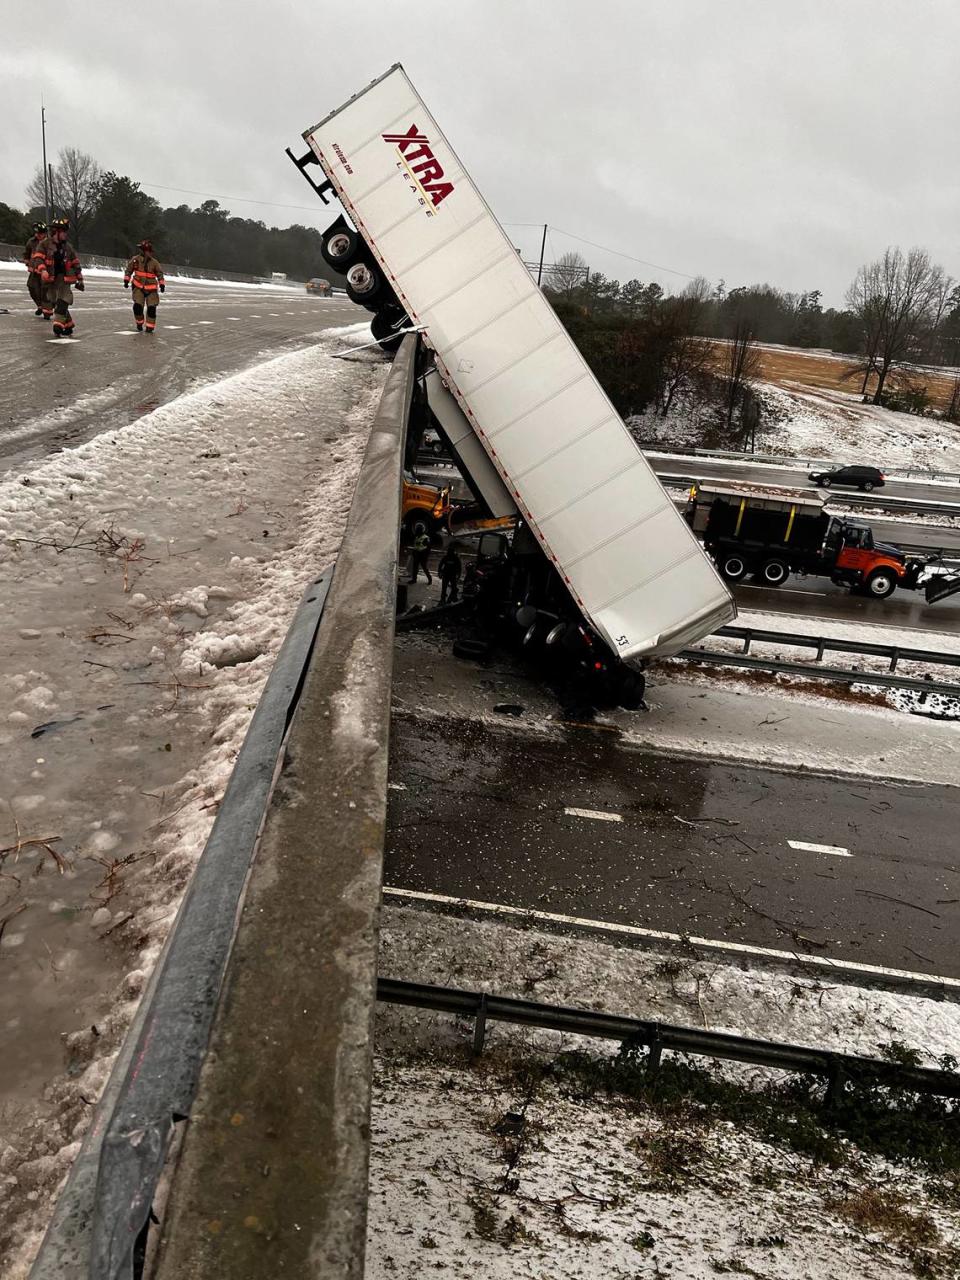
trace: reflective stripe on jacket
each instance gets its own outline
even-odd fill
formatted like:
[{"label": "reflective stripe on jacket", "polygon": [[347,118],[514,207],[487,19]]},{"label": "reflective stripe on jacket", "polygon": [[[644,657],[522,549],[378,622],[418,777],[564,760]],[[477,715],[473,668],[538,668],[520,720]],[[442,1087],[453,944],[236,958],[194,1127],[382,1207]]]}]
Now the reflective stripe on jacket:
[{"label": "reflective stripe on jacket", "polygon": [[132,257],[128,263],[124,273],[124,283],[129,284],[132,279],[133,286],[147,293],[157,292],[159,286],[165,283],[164,275],[160,264],[154,257],[137,254]]},{"label": "reflective stripe on jacket", "polygon": [[[76,284],[82,277],[82,271],[78,256],[69,241],[58,242],[48,236],[41,240],[34,250],[30,264],[31,270],[39,274],[44,281],[50,283],[61,273],[65,284]],[[57,271],[57,264],[56,260],[58,256],[62,258],[63,266],[62,273]]]}]

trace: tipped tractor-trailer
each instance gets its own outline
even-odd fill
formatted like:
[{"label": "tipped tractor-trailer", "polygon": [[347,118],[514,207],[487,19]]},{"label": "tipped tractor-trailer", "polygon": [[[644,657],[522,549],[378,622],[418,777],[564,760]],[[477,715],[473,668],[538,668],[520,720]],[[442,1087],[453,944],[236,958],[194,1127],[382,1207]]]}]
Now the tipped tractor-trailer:
[{"label": "tipped tractor-trailer", "polygon": [[491,518],[516,517],[517,529],[511,543],[517,570],[501,576],[509,594],[502,605],[531,644],[583,645],[595,666],[609,672],[629,663],[634,671],[652,657],[677,653],[736,616],[730,592],[657,479],[632,437],[403,70],[396,66],[303,134],[309,150],[294,161],[325,203],[336,197],[343,211],[325,231],[321,248],[328,265],[345,276],[348,295],[372,313],[372,333],[382,346],[395,346],[404,332],[418,332],[422,348],[422,397],[429,406],[428,423],[442,435],[479,503]]},{"label": "tipped tractor-trailer", "polygon": [[877,599],[889,597],[895,590],[923,590],[929,603],[960,591],[960,579],[955,570],[946,570],[939,559],[910,556],[894,545],[875,541],[869,525],[827,512],[823,500],[814,491],[775,486],[702,482],[691,489],[684,515],[727,581],[736,583],[750,576],[761,585],[780,588],[792,573],[828,577],[836,584]]}]

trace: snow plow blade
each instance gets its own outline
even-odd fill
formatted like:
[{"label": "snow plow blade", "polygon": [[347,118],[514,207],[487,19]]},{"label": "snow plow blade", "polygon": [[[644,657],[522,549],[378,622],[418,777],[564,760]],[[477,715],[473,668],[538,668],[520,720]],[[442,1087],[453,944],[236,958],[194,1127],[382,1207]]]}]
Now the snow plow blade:
[{"label": "snow plow blade", "polygon": [[960,575],[947,576],[939,575],[927,583],[924,588],[924,592],[927,603],[931,604],[960,592]]}]

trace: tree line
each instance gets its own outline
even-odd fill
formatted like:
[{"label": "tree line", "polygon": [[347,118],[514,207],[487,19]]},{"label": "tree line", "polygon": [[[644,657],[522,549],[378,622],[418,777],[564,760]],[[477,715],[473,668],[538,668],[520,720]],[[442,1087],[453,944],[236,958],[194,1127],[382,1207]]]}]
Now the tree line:
[{"label": "tree line", "polygon": [[[874,402],[917,413],[929,411],[929,400],[917,365],[960,365],[960,285],[921,249],[889,248],[880,260],[861,266],[849,288],[844,309],[823,308],[819,289],[790,294],[766,283],[728,289],[697,277],[676,294],[666,293],[659,284],[631,280],[624,284],[592,270],[581,254],[567,254],[549,269],[544,287],[562,319],[624,417],[653,412],[666,419],[680,394],[712,403],[716,442],[743,445],[755,434],[758,407],[749,387],[758,372],[760,343],[771,343],[810,349],[825,349],[850,357],[846,375],[854,391]],[[960,378],[947,417],[960,422]]]},{"label": "tree line", "polygon": [[[283,228],[269,226],[259,220],[233,216],[215,200],[207,200],[194,209],[185,204],[164,208],[131,177],[102,169],[93,157],[71,147],[64,148],[51,168],[50,215],[70,217],[72,242],[82,253],[125,258],[133,254],[140,239],[151,239],[162,262],[180,266],[266,277],[275,272],[284,272],[292,279],[305,280],[317,275],[341,283],[324,263],[320,251],[321,235],[316,229],[298,224]],[[34,222],[44,220],[47,194],[40,167],[26,188],[27,209],[22,211],[0,203],[0,242],[25,243]]]}]

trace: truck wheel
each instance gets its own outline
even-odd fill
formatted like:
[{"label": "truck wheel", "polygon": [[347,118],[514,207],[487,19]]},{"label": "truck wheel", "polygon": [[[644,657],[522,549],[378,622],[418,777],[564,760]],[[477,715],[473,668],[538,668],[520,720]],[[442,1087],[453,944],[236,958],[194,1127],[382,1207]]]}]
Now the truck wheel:
[{"label": "truck wheel", "polygon": [[618,705],[622,708],[628,710],[637,710],[642,709],[645,689],[645,676],[635,671],[627,670],[622,672],[616,696]]},{"label": "truck wheel", "polygon": [[893,594],[897,585],[896,575],[889,569],[881,568],[872,572],[866,580],[864,593],[875,599],[883,599]]},{"label": "truck wheel", "polygon": [[742,580],[748,572],[746,564],[741,556],[734,554],[721,557],[719,565],[721,574],[726,580],[734,583]]},{"label": "truck wheel", "polygon": [[327,264],[342,274],[354,261],[360,248],[360,239],[358,234],[354,231],[345,227],[338,227],[326,238],[321,243],[321,254]]},{"label": "truck wheel", "polygon": [[346,292],[351,301],[366,307],[372,307],[381,301],[386,290],[386,284],[379,271],[365,262],[357,262],[346,272]]},{"label": "truck wheel", "polygon": [[765,586],[772,587],[778,587],[785,583],[789,575],[789,567],[784,561],[777,559],[770,559],[765,562],[761,570],[760,579]]},{"label": "truck wheel", "polygon": [[376,312],[371,321],[371,332],[373,337],[385,351],[396,352],[404,335],[398,334],[394,326],[396,324],[402,327],[405,316],[397,317],[393,312]]}]

